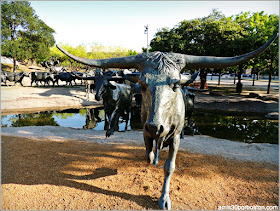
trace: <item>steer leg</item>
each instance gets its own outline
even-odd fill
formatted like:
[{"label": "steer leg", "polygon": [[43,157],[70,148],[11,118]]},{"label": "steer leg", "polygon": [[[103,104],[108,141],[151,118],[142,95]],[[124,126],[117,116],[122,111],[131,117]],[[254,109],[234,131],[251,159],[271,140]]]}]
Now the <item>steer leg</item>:
[{"label": "steer leg", "polygon": [[153,162],[154,165],[157,165],[159,161],[159,148],[156,140],[155,154],[155,156]]},{"label": "steer leg", "polygon": [[86,96],[88,102],[89,100],[89,96],[90,90],[88,84],[85,85],[86,89]]},{"label": "steer leg", "polygon": [[109,129],[107,129],[106,133],[106,137],[110,137],[108,136],[113,135],[114,131],[117,130],[118,130],[118,124],[119,116],[118,107],[116,107],[114,111],[112,113],[109,119],[108,126],[109,124]]},{"label": "steer leg", "polygon": [[104,130],[108,130],[109,128],[109,123],[111,116],[111,112],[109,115],[105,110],[105,119]]},{"label": "steer leg", "polygon": [[145,153],[146,160],[149,164],[153,164],[153,163],[155,156],[153,150],[153,141],[154,139],[149,137],[148,135],[144,134],[144,138],[146,149],[146,155]]},{"label": "steer leg", "polygon": [[179,134],[175,136],[169,146],[169,154],[168,158],[165,163],[164,168],[164,172],[165,176],[164,183],[162,191],[162,194],[158,202],[159,205],[161,209],[165,209],[165,206],[169,211],[171,208],[171,201],[169,195],[170,187],[170,183],[171,177],[175,169],[175,162],[178,149],[180,141],[180,134]]},{"label": "steer leg", "polygon": [[125,131],[127,131],[128,123],[129,119],[131,118],[131,114],[130,110],[126,110],[125,119],[126,122],[125,127]]}]

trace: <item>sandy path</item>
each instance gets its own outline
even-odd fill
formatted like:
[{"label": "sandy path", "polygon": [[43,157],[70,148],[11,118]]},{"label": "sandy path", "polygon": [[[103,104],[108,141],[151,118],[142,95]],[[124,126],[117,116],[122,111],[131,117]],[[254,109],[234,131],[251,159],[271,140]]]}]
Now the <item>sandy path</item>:
[{"label": "sandy path", "polygon": [[[193,136],[186,136],[180,141],[180,150],[186,150],[193,153],[199,153],[211,155],[218,155],[222,157],[232,159],[244,161],[264,162],[274,164],[279,164],[279,145],[274,144],[252,143],[252,144],[215,138],[204,135],[197,135]],[[102,144],[114,143],[121,144],[132,144],[138,146],[144,146],[143,135],[143,131],[136,131],[116,132],[111,136],[105,139],[105,132],[103,131],[86,130],[52,126],[33,126],[29,127],[14,127],[2,128],[2,135],[11,136],[15,136],[32,138],[37,140],[40,139],[47,139],[57,141],[72,140],[70,141],[79,140]]]}]

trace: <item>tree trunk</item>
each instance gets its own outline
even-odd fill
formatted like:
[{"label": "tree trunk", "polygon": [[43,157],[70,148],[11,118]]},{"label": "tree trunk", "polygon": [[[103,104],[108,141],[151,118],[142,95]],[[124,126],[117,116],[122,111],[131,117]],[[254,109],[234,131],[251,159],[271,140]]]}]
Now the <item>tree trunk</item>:
[{"label": "tree trunk", "polygon": [[13,72],[16,72],[16,58],[13,58]]},{"label": "tree trunk", "polygon": [[219,69],[218,72],[219,72],[218,85],[219,87],[221,84],[221,69]]},{"label": "tree trunk", "polygon": [[270,69],[269,74],[269,79],[267,91],[267,94],[270,94],[270,89],[271,85],[272,73]]},{"label": "tree trunk", "polygon": [[256,85],[255,84],[255,75],[254,66],[252,70],[253,77],[253,81],[252,86]]},{"label": "tree trunk", "polygon": [[242,88],[241,77],[243,66],[240,65],[239,68],[238,77],[238,81],[236,85],[236,91],[237,93],[241,93],[242,92]]},{"label": "tree trunk", "polygon": [[270,94],[271,81],[272,77],[272,73],[273,67],[272,68],[273,64],[273,60],[271,60],[271,64],[269,70],[269,79],[268,83],[267,94]]},{"label": "tree trunk", "polygon": [[207,75],[207,69],[203,69],[200,73],[201,82],[200,87],[200,89],[204,89]]}]

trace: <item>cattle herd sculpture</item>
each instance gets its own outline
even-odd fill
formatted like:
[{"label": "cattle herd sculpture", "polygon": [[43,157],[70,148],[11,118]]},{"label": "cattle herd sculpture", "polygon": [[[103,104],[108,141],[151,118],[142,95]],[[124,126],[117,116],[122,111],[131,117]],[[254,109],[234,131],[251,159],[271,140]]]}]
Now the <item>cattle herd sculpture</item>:
[{"label": "cattle herd sculpture", "polygon": [[[190,93],[186,87],[195,80],[199,72],[197,72],[190,77],[181,74],[182,69],[216,68],[220,68],[237,65],[245,62],[257,56],[269,47],[270,44],[277,38],[278,34],[275,34],[265,45],[254,51],[240,56],[232,57],[224,57],[198,56],[175,53],[153,52],[124,57],[105,59],[89,59],[78,57],[69,53],[57,45],[57,48],[72,59],[83,64],[93,67],[106,69],[110,68],[129,69],[137,69],[139,72],[124,73],[119,76],[112,72],[109,74],[101,74],[96,72],[90,75],[74,72],[61,71],[52,69],[49,74],[36,75],[35,73],[31,73],[32,80],[31,86],[33,81],[52,81],[53,85],[59,79],[71,83],[72,80],[78,79],[86,81],[86,88],[88,93],[87,98],[89,101],[89,94],[93,88],[96,88],[95,100],[103,100],[105,115],[105,121],[106,137],[113,135],[114,131],[118,131],[118,125],[119,117],[122,116],[126,121],[126,128],[131,108],[132,96],[137,100],[136,104],[141,104],[141,120],[143,127],[143,133],[146,150],[145,156],[148,163],[158,165],[160,150],[165,147],[169,147],[169,154],[164,166],[164,182],[161,196],[158,201],[160,209],[171,209],[171,201],[169,195],[171,177],[175,169],[175,163],[180,141],[180,137],[183,137],[183,128],[185,124],[185,116],[189,120],[194,107],[194,94]],[[135,83],[132,87],[122,83],[125,79]],[[86,114],[90,117],[89,120],[94,119],[94,114],[89,112]],[[92,125],[96,124],[92,121]]]},{"label": "cattle herd sculpture", "polygon": [[[165,147],[169,146],[169,154],[164,166],[164,173],[165,177],[161,196],[158,202],[161,209],[171,209],[171,201],[169,195],[171,177],[175,169],[175,161],[179,146],[181,132],[183,128],[185,119],[185,94],[180,87],[180,84],[188,83],[179,72],[184,68],[221,68],[241,64],[257,56],[262,52],[277,38],[278,34],[275,34],[267,43],[255,51],[236,57],[221,57],[199,56],[187,55],[175,53],[152,52],[145,54],[141,54],[134,56],[106,59],[99,60],[82,58],[72,55],[57,45],[57,47],[65,54],[76,61],[89,66],[101,68],[122,68],[126,69],[135,68],[140,72],[139,78],[135,78],[138,82],[141,88],[142,96],[141,117],[141,121],[143,125],[143,132],[146,149],[146,160],[152,164],[157,165],[159,158],[159,150]],[[153,150],[155,140],[155,153]],[[113,100],[118,100],[116,96]],[[110,87],[110,83],[107,85]]]}]

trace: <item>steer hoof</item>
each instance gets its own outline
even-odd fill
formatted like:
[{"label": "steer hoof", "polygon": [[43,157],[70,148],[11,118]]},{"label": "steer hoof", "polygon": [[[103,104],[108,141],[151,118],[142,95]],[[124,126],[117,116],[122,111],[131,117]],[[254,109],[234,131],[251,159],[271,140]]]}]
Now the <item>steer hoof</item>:
[{"label": "steer hoof", "polygon": [[158,204],[160,208],[164,210],[166,208],[167,210],[171,210],[171,201],[169,197],[170,196],[165,196],[164,198],[162,195],[158,201]]},{"label": "steer hoof", "polygon": [[155,165],[157,165],[159,161],[159,157],[157,156],[156,156],[153,161],[153,165],[157,166]]},{"label": "steer hoof", "polygon": [[155,156],[153,152],[150,152],[148,155],[146,152],[146,159],[147,163],[152,164],[153,164],[154,158]]},{"label": "steer hoof", "polygon": [[114,134],[113,133],[113,132],[110,131],[106,131],[106,137],[108,137]]}]

